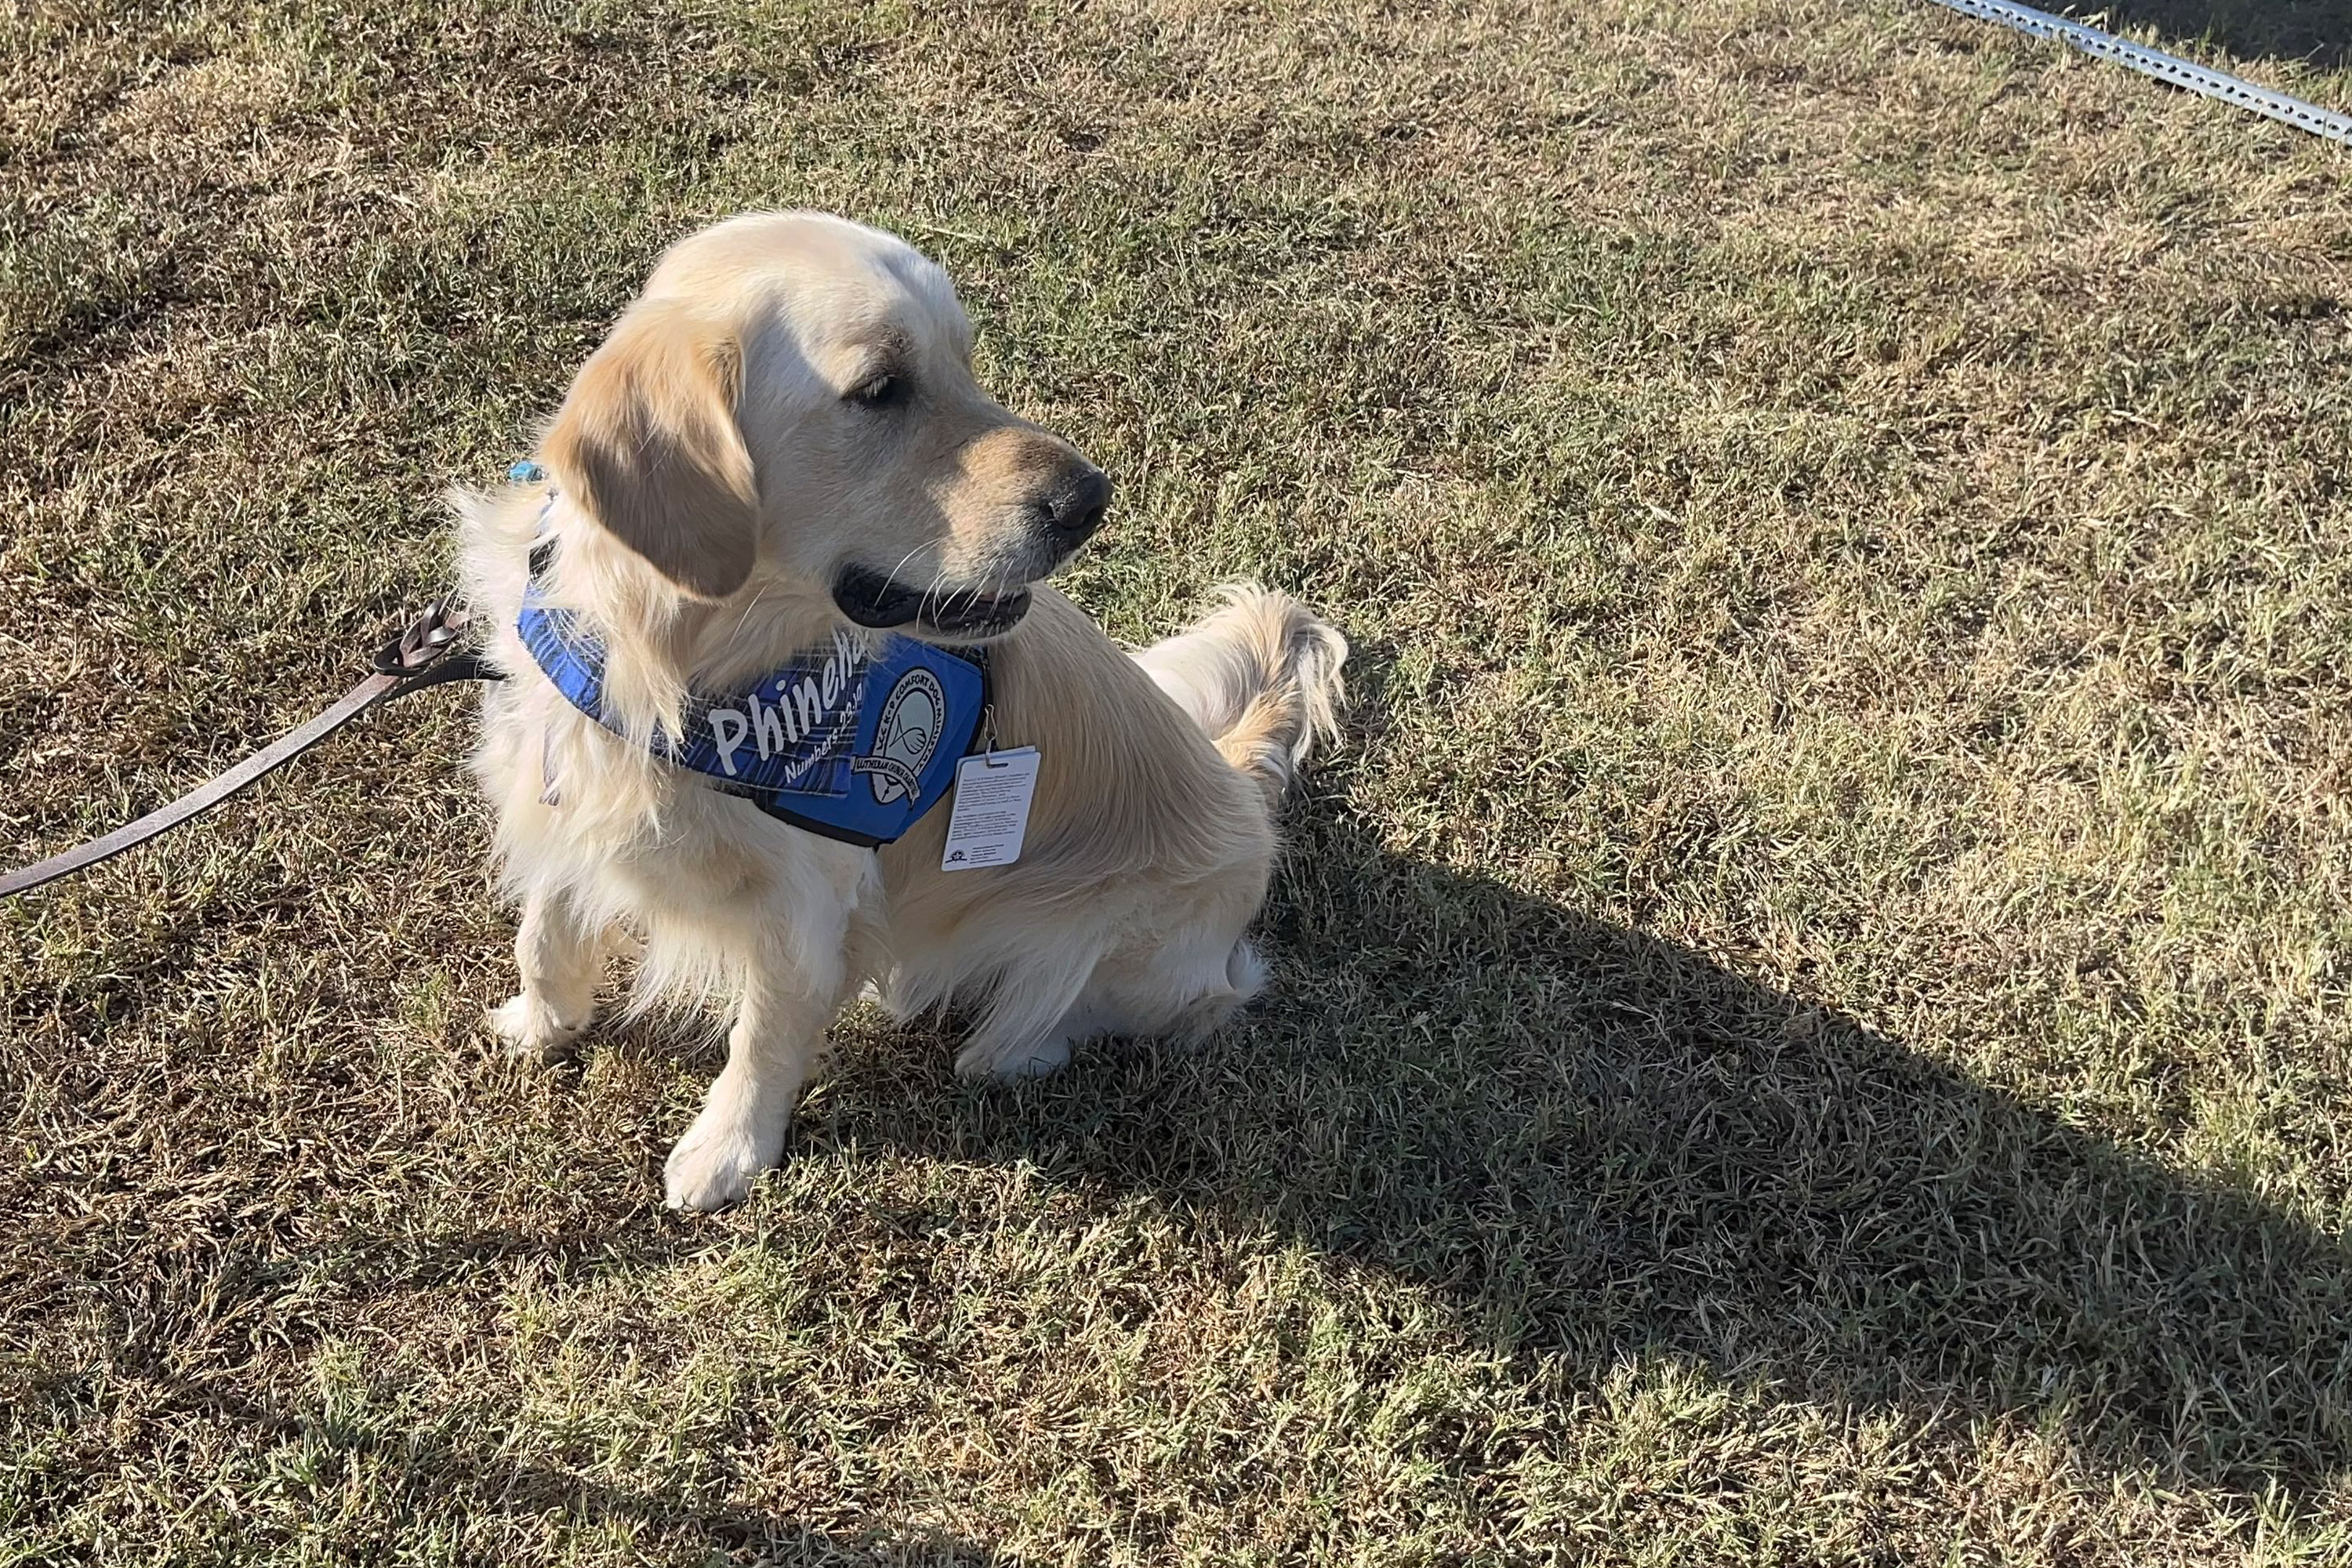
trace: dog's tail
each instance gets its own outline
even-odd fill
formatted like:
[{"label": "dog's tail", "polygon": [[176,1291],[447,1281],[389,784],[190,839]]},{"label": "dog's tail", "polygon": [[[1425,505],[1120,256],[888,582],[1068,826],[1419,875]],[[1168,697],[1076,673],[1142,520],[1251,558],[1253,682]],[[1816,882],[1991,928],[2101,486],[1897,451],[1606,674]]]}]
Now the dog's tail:
[{"label": "dog's tail", "polygon": [[1229,763],[1258,782],[1271,804],[1278,799],[1318,742],[1336,741],[1348,644],[1339,629],[1286,594],[1244,583],[1221,588],[1221,606],[1183,632],[1137,653],[1138,663],[1200,724]]}]

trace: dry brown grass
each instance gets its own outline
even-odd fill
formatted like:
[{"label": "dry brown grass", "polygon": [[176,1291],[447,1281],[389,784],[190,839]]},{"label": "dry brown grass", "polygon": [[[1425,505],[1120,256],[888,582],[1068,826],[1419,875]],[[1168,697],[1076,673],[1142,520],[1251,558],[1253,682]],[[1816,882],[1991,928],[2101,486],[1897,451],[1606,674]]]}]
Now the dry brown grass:
[{"label": "dry brown grass", "polygon": [[[355,650],[443,575],[439,486],[499,472],[664,240],[740,206],[814,204],[901,229],[963,280],[993,383],[1110,466],[1123,499],[1071,587],[1124,635],[1166,627],[1213,581],[1252,572],[1331,609],[1365,653],[1349,751],[1312,782],[1269,927],[1276,998],[1205,1051],[1108,1048],[1019,1093],[955,1087],[942,1044],[854,1020],[779,1173],[739,1212],[687,1220],[659,1211],[657,1168],[711,1065],[691,1039],[628,1030],[555,1074],[503,1064],[477,1023],[509,982],[478,810],[457,778],[467,703],[441,693],[386,712],[201,826],[0,914],[0,1561],[1065,1563],[2352,1561],[2352,1060],[2347,984],[2352,226],[2343,151],[1917,5],[1738,0],[1420,14],[1375,6],[233,5],[13,8],[0,109],[0,861],[74,841],[182,788],[347,685]],[[2335,6],[2133,0],[2121,16],[2310,98],[2352,105]]]}]

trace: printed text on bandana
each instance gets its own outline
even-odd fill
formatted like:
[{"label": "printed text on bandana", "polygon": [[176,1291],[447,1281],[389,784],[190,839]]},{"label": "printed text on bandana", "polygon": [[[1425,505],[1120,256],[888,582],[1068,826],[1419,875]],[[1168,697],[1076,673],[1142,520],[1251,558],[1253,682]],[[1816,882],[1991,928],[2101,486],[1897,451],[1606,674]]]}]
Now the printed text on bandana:
[{"label": "printed text on bandana", "polygon": [[784,778],[795,781],[817,762],[830,756],[855,731],[856,707],[841,713],[834,710],[862,664],[861,653],[847,637],[837,634],[833,647],[819,668],[790,672],[770,684],[768,702],[756,691],[745,698],[743,709],[713,705],[705,711],[716,756],[727,777],[738,775],[737,754],[749,743],[761,760],[789,754],[793,748],[808,746],[807,753],[794,760]]}]

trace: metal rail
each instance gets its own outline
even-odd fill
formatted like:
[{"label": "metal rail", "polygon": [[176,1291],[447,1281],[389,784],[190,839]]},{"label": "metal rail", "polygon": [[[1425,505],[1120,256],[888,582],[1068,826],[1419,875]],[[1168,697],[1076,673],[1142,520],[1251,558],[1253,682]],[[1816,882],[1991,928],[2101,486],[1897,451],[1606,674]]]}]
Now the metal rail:
[{"label": "metal rail", "polygon": [[1935,0],[1936,4],[1976,18],[1994,22],[2027,35],[2063,43],[2171,84],[2255,112],[2342,143],[2352,144],[2352,119],[2240,79],[2010,0]]}]

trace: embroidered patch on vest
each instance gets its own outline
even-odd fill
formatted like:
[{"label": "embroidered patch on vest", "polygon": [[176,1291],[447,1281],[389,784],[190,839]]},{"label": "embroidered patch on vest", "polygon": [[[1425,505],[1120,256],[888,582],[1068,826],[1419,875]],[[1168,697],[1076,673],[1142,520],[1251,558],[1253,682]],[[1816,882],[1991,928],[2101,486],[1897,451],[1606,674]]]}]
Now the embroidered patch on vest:
[{"label": "embroidered patch on vest", "polygon": [[919,777],[938,746],[948,702],[938,679],[928,669],[915,668],[901,676],[885,702],[877,735],[877,750],[851,761],[852,772],[867,775],[876,801],[887,804],[919,791]]}]

